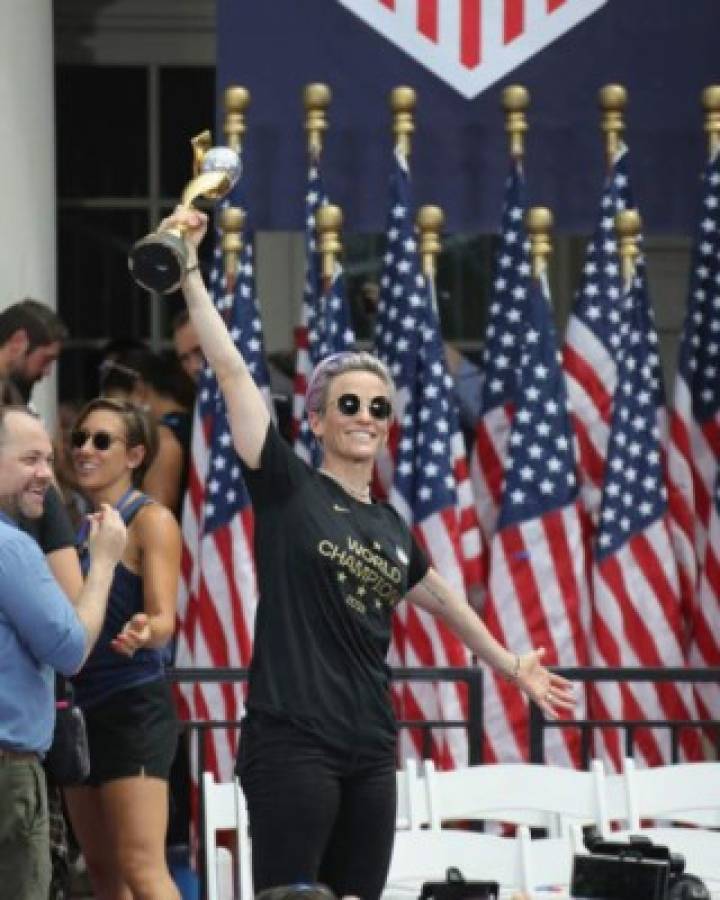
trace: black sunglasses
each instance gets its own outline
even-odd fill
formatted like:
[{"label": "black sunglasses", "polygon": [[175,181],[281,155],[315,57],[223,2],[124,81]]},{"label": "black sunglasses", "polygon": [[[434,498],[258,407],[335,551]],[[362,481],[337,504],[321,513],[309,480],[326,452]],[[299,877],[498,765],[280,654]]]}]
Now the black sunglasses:
[{"label": "black sunglasses", "polygon": [[85,446],[88,439],[91,439],[94,449],[98,451],[107,451],[114,441],[119,441],[126,444],[124,439],[106,431],[100,430],[92,433],[84,429],[76,429],[71,432],[70,440],[71,446],[75,449],[80,449]]},{"label": "black sunglasses", "polygon": [[[370,415],[377,420],[386,420],[391,416],[392,410],[392,405],[389,399],[383,395],[371,398],[367,407]],[[357,415],[361,407],[361,399],[357,394],[351,393],[344,393],[337,398],[336,403],[337,408],[342,415],[349,416]]]}]

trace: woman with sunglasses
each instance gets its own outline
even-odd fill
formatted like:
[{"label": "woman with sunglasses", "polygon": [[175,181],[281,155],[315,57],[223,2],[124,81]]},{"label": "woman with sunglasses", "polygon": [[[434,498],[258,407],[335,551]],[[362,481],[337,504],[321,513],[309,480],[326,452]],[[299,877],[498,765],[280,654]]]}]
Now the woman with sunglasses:
[{"label": "woman with sunglasses", "polygon": [[[173,632],[181,548],[180,530],[171,512],[138,490],[157,448],[156,428],[148,416],[132,404],[103,398],[92,401],[82,410],[71,433],[72,457],[78,484],[94,508],[106,502],[118,509],[128,528],[127,550],[117,565],[100,638],[74,683],[76,702],[85,710],[91,766],[86,784],[65,790],[71,822],[81,846],[96,896],[106,898],[140,897],[155,900],[176,900],[179,896],[165,861],[165,837],[168,820],[168,778],[177,743],[177,719],[164,669],[165,647]],[[82,567],[89,563],[81,529],[79,537]]]},{"label": "woman with sunglasses", "polygon": [[571,684],[541,666],[542,650],[518,657],[496,642],[472,609],[431,567],[400,516],[388,504],[372,502],[370,483],[376,456],[388,440],[394,387],[385,365],[368,353],[341,353],[323,360],[312,374],[306,396],[309,424],[324,453],[319,470],[306,465],[277,434],[259,390],[210,299],[198,269],[196,251],[205,232],[206,216],[180,207],[161,227],[181,226],[190,255],[183,290],[194,325],[225,397],[235,447],[241,459],[255,514],[255,552],[259,597],[248,699],[237,764],[249,809],[255,891],[287,883],[321,881],[338,894],[376,900],[383,890],[391,854],[395,822],[396,725],[391,707],[385,656],[390,645],[392,612],[403,599],[443,619],[474,653],[519,685],[550,717],[573,706]]}]

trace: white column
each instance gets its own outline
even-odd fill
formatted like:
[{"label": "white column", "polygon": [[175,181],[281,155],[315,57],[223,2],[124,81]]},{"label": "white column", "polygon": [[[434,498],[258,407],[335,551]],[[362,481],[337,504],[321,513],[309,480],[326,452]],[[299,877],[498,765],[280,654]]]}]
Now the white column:
[{"label": "white column", "polygon": [[[2,181],[2,206],[0,216],[0,309],[28,296],[56,308],[56,200],[55,167],[52,3],[48,0],[0,0],[0,177]],[[54,418],[56,399],[56,379],[50,378],[39,384],[33,395],[34,403],[47,420]]]}]

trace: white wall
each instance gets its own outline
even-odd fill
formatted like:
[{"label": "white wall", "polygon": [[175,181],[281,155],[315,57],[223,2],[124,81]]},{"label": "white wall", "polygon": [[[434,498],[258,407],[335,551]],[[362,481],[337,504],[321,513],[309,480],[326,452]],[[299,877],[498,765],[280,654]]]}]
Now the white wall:
[{"label": "white wall", "polygon": [[[0,218],[0,309],[24,297],[30,296],[56,308],[56,211],[54,125],[52,6],[48,0],[0,0],[0,170],[2,181],[3,209]],[[54,379],[48,379],[33,395],[40,411],[50,420],[54,416],[55,388]]]}]

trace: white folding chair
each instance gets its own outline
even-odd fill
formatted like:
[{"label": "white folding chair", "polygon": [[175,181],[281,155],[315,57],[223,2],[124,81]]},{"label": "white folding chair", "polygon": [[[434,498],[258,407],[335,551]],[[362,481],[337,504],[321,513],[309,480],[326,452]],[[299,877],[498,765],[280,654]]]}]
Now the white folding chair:
[{"label": "white folding chair", "polygon": [[502,889],[517,889],[522,887],[522,861],[518,838],[505,838],[494,835],[451,829],[437,831],[420,829],[408,830],[396,831],[389,873],[384,893],[385,898],[417,897],[424,881],[445,881],[448,867],[456,867],[466,880],[497,880]]},{"label": "white folding chair", "polygon": [[217,846],[217,831],[233,831],[236,859],[236,875],[239,892],[238,900],[253,900],[251,859],[247,810],[244,796],[238,780],[220,783],[216,782],[212,773],[204,772],[202,777],[204,840],[203,846],[207,876],[207,900],[235,900],[232,866],[228,866],[228,849]]},{"label": "white folding chair", "polygon": [[425,763],[425,777],[431,828],[439,829],[446,823],[459,820],[484,820],[547,828],[549,836],[562,836],[571,823],[594,824],[604,833],[608,830],[603,785],[604,774],[600,761],[593,761],[590,772],[554,766],[527,764],[499,764],[472,766],[438,773],[431,760]]},{"label": "white folding chair", "polygon": [[642,819],[662,819],[706,827],[720,827],[720,762],[683,763],[649,768],[638,769],[632,758],[625,758],[623,776],[628,814],[628,830],[639,829]]},{"label": "white folding chair", "polygon": [[582,850],[582,840],[579,826],[570,826],[562,836],[531,839],[528,827],[523,825],[516,830],[521,859],[521,887],[530,897],[539,887],[552,885],[567,889],[570,884],[573,854]]},{"label": "white folding chair", "polygon": [[406,759],[403,768],[396,771],[397,796],[396,829],[416,829],[428,824],[429,818],[424,780],[419,777],[417,760],[411,759]]},{"label": "white folding chair", "polygon": [[[625,774],[612,772],[604,774],[603,787],[605,802],[605,813],[607,817],[608,827],[614,826],[627,829],[629,822],[629,814]],[[598,760],[598,764],[602,766],[602,762]]]}]

